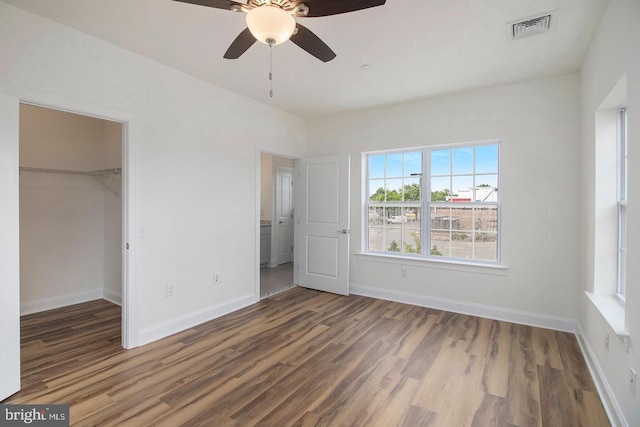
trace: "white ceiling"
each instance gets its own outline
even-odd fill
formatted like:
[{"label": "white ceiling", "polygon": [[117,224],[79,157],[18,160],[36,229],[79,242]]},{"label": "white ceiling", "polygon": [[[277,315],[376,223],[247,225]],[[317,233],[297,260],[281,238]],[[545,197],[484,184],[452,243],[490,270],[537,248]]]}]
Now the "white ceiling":
[{"label": "white ceiling", "polygon": [[[245,27],[244,14],[166,0],[0,0],[94,36],[184,72],[304,118],[311,118],[478,88],[578,71],[608,0],[388,0],[384,6],[334,16],[298,19],[300,23],[315,33],[337,53],[336,59],[324,64],[289,41],[273,48],[274,98],[269,97],[269,47],[258,42],[237,60],[227,60],[222,57],[229,45]],[[508,42],[506,26],[508,22],[557,9],[558,20],[553,32]],[[362,70],[364,64],[372,66]]]}]

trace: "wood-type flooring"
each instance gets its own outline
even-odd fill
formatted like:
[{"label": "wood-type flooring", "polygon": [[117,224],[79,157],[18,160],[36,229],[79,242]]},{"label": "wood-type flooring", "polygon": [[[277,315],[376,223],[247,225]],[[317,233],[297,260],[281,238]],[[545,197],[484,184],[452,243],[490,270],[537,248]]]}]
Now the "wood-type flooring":
[{"label": "wood-type flooring", "polygon": [[22,317],[22,390],[1,403],[70,404],[71,426],[210,426],[215,427],[282,426],[481,426],[523,427],[528,426],[610,426],[574,335],[554,331],[357,296],[340,296],[296,287],[228,315],[139,348],[124,351],[120,345],[120,308],[105,301],[96,301]]}]

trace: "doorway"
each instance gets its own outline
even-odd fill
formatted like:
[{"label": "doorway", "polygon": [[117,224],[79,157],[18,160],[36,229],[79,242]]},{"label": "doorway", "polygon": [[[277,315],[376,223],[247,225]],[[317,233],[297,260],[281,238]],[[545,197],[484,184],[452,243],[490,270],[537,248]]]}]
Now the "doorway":
[{"label": "doorway", "polygon": [[260,298],[264,298],[294,287],[293,258],[294,230],[293,216],[294,196],[294,159],[283,157],[269,153],[262,152],[260,156],[261,171],[260,182],[260,260]]},{"label": "doorway", "polygon": [[123,305],[124,274],[123,219],[125,208],[123,193],[123,167],[124,127],[123,123],[22,103],[19,112],[20,135],[19,139],[20,259],[20,315],[31,314],[94,300],[104,299],[119,306]]}]

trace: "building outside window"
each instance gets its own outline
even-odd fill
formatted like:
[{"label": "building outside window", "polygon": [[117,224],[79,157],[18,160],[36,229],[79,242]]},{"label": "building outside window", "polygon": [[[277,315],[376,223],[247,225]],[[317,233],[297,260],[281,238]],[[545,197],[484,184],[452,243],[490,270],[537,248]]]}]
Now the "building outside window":
[{"label": "building outside window", "polygon": [[367,154],[367,194],[366,207],[368,219],[366,248],[368,252],[417,257],[428,259],[445,259],[455,261],[496,264],[500,262],[500,247],[499,142],[449,146]]}]

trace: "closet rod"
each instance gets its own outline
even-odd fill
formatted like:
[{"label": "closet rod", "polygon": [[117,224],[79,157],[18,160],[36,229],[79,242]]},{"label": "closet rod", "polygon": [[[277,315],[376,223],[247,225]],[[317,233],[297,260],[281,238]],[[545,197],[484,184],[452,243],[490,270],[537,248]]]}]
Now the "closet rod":
[{"label": "closet rod", "polygon": [[57,174],[75,175],[90,176],[99,176],[120,175],[123,170],[120,168],[115,168],[92,171],[81,171],[67,170],[57,169],[39,168],[25,167],[21,167],[18,169],[22,172],[46,173]]}]

